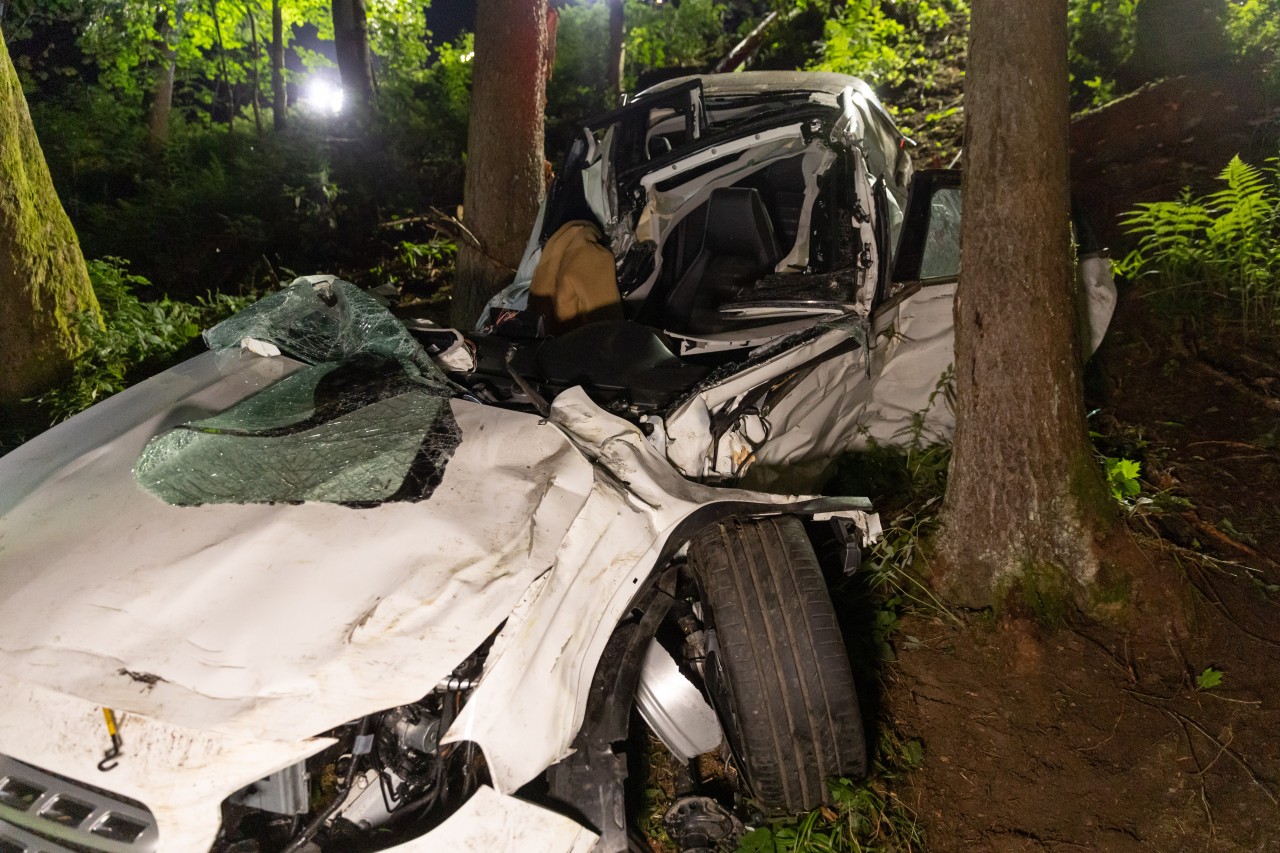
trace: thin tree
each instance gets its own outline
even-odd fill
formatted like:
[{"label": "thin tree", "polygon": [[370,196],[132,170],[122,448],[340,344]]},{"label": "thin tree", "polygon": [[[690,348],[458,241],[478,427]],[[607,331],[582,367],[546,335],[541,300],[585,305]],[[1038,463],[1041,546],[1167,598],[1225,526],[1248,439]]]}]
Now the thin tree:
[{"label": "thin tree", "polygon": [[69,371],[72,360],[83,348],[75,316],[84,311],[97,318],[99,309],[75,233],[57,196],[4,40],[0,37],[0,409],[17,405],[23,398],[51,386]]},{"label": "thin tree", "polygon": [[332,0],[335,51],[343,90],[353,111],[358,115],[367,112],[374,100],[374,86],[372,62],[368,39],[365,0]]},{"label": "thin tree", "polygon": [[464,199],[464,223],[479,244],[460,243],[451,319],[458,327],[471,328],[488,299],[511,279],[545,191],[543,142],[546,70],[549,53],[546,0],[482,0],[477,4],[473,76]]},{"label": "thin tree", "polygon": [[1026,597],[1063,594],[1094,577],[1098,563],[1093,535],[1107,512],[1107,495],[1088,443],[1083,405],[1081,344],[1078,340],[1069,227],[1067,0],[973,0],[965,97],[965,157],[961,273],[955,305],[957,424],[939,548],[943,566],[941,584],[955,601],[985,605],[1012,591]]},{"label": "thin tree", "polygon": [[172,21],[168,5],[164,6],[157,12],[155,26],[160,46],[160,61],[156,74],[148,118],[149,144],[153,152],[162,151],[168,144],[175,79],[177,56],[177,45],[181,37],[185,4],[180,0],[172,4]]},{"label": "thin tree", "polygon": [[272,38],[269,51],[271,64],[273,124],[275,131],[282,131],[286,129],[288,108],[284,72],[284,32],[281,0],[272,0]]},{"label": "thin tree", "polygon": [[248,20],[250,35],[250,50],[251,64],[250,79],[252,90],[251,105],[257,134],[261,136],[263,129],[260,106],[260,74],[261,54],[256,16],[257,8],[257,2],[245,2],[245,8],[246,16]]}]

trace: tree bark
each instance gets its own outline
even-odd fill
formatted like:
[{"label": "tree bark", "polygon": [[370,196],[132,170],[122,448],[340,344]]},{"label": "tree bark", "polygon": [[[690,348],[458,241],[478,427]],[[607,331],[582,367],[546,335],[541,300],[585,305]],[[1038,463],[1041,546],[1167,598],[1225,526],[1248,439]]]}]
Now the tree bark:
[{"label": "tree bark", "polygon": [[625,40],[624,0],[609,0],[609,39],[607,59],[607,89],[611,98],[610,107],[615,107],[620,103],[623,87],[623,76],[625,57]]},{"label": "tree bark", "polygon": [[460,244],[452,305],[452,322],[461,328],[471,328],[486,302],[512,278],[545,190],[543,139],[546,65],[548,55],[547,0],[479,0],[476,13],[475,50],[464,199],[464,223],[480,242],[480,248]]},{"label": "tree bark", "polygon": [[79,312],[89,312],[100,322],[99,309],[74,230],[56,194],[23,94],[4,41],[0,38],[0,408],[17,405],[21,399],[51,387],[69,372],[72,360],[83,349],[75,318]]},{"label": "tree bark", "polygon": [[335,48],[341,81],[347,101],[356,114],[365,114],[371,108],[374,98],[374,86],[371,56],[368,41],[365,0],[333,0],[332,6]]},{"label": "tree bark", "polygon": [[183,9],[178,3],[174,10],[175,17],[173,25],[169,23],[168,10],[162,10],[157,19],[157,31],[162,43],[162,62],[157,71],[148,121],[149,145],[153,153],[161,152],[167,147],[176,69],[176,48],[177,36],[181,29]]},{"label": "tree bark", "polygon": [[284,77],[284,51],[283,22],[281,6],[281,0],[272,0],[272,39],[270,53],[272,76],[272,95],[273,127],[278,132],[286,129],[288,105]]},{"label": "tree bark", "polygon": [[1093,534],[1106,515],[1109,500],[1088,443],[1083,402],[1081,345],[1078,339],[1069,228],[1067,0],[973,0],[965,100],[965,159],[960,281],[955,303],[957,424],[940,541],[941,586],[955,601],[980,606],[996,603],[1011,591],[1029,599],[1067,593],[1093,578],[1098,567]]}]

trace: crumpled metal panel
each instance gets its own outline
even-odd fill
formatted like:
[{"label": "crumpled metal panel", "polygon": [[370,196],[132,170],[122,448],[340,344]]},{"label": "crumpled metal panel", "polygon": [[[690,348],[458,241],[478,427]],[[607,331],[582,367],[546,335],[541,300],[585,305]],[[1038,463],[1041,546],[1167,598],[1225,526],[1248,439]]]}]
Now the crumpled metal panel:
[{"label": "crumpled metal panel", "polygon": [[[579,390],[560,395],[550,419],[458,401],[450,404],[464,438],[430,499],[356,508],[329,503],[169,505],[143,490],[130,475],[131,464],[150,438],[175,423],[212,416],[301,368],[297,361],[239,353],[207,354],[124,392],[0,459],[0,590],[0,752],[48,770],[111,788],[145,803],[156,815],[165,849],[207,849],[218,827],[218,803],[228,794],[326,747],[317,734],[364,715],[415,701],[508,619],[491,652],[483,679],[448,735],[479,742],[499,791],[511,792],[566,754],[584,715],[589,682],[607,638],[682,521],[711,503],[731,500],[741,507],[805,508],[784,498],[698,486],[681,478],[633,425],[603,412]],[[126,749],[108,780],[94,769],[106,742],[99,707],[116,709]]]}]

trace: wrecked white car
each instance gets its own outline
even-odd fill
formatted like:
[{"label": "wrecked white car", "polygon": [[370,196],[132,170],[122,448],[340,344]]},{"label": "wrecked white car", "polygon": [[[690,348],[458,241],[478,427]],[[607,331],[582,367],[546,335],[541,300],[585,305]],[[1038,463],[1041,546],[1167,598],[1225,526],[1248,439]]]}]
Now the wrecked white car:
[{"label": "wrecked white car", "polygon": [[[743,781],[738,801],[684,795],[669,812],[671,833],[689,846],[713,846],[739,832],[743,801],[764,812],[798,812],[822,802],[827,777],[865,772],[866,748],[854,681],[813,543],[826,537],[839,568],[851,570],[878,526],[865,500],[766,494],[727,485],[813,486],[833,455],[869,436],[890,439],[926,406],[950,360],[959,198],[954,173],[911,174],[903,140],[867,87],[847,76],[748,74],[675,81],[649,91],[601,122],[573,150],[533,236],[518,282],[500,301],[485,335],[406,327],[355,287],[328,277],[301,280],[206,333],[211,351],[108,400],[0,460],[0,853],[45,851],[628,850],[626,788],[632,708],[681,760],[719,748]],[[946,406],[933,407],[925,429],[947,430]],[[1090,297],[1110,282],[1084,275]]]},{"label": "wrecked white car", "polygon": [[[799,499],[700,485],[683,478],[635,425],[603,410],[580,390],[560,393],[546,418],[471,401],[392,315],[356,287],[327,277],[302,280],[205,333],[212,350],[108,400],[0,459],[0,851],[625,850],[629,842],[623,795],[633,705],[678,756],[688,759],[725,744],[761,808],[798,811],[822,801],[826,776],[863,773],[866,750],[849,662],[803,519],[839,534],[853,554],[876,524],[859,499]],[[741,826],[711,799],[694,798],[681,814],[724,835]]]},{"label": "wrecked white car", "polygon": [[[689,478],[778,490],[818,488],[841,452],[866,445],[948,441],[955,423],[944,392],[954,349],[952,310],[959,267],[960,177],[957,170],[912,171],[909,145],[868,86],[853,77],[821,73],[749,72],[681,78],[652,88],[587,128],[572,148],[543,208],[513,285],[497,296],[480,322],[479,369],[469,380],[476,393],[498,403],[534,405],[568,387],[581,387],[606,408],[642,426],[653,445]],[[1109,261],[1077,220],[1080,307],[1086,351],[1092,353],[1102,339],[1116,301]]]}]

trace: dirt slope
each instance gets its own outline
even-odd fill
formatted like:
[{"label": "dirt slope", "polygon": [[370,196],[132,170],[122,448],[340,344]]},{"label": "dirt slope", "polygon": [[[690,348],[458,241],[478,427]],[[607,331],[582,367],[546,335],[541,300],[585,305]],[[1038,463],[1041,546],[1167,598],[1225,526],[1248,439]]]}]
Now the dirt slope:
[{"label": "dirt slope", "polygon": [[[931,850],[1255,851],[1280,849],[1280,629],[1280,361],[1273,346],[1207,340],[1154,319],[1132,293],[1126,293],[1098,364],[1094,391],[1095,423],[1125,455],[1142,459],[1147,494],[1158,488],[1189,503],[1162,500],[1169,511],[1137,516],[1113,530],[1105,544],[1112,578],[1092,616],[1074,615],[1055,630],[1012,616],[968,619],[963,629],[944,619],[917,617],[904,622],[887,704],[900,734],[921,739],[927,755],[904,796],[924,821]],[[1220,685],[1198,690],[1195,678],[1211,666],[1223,674]]]}]

